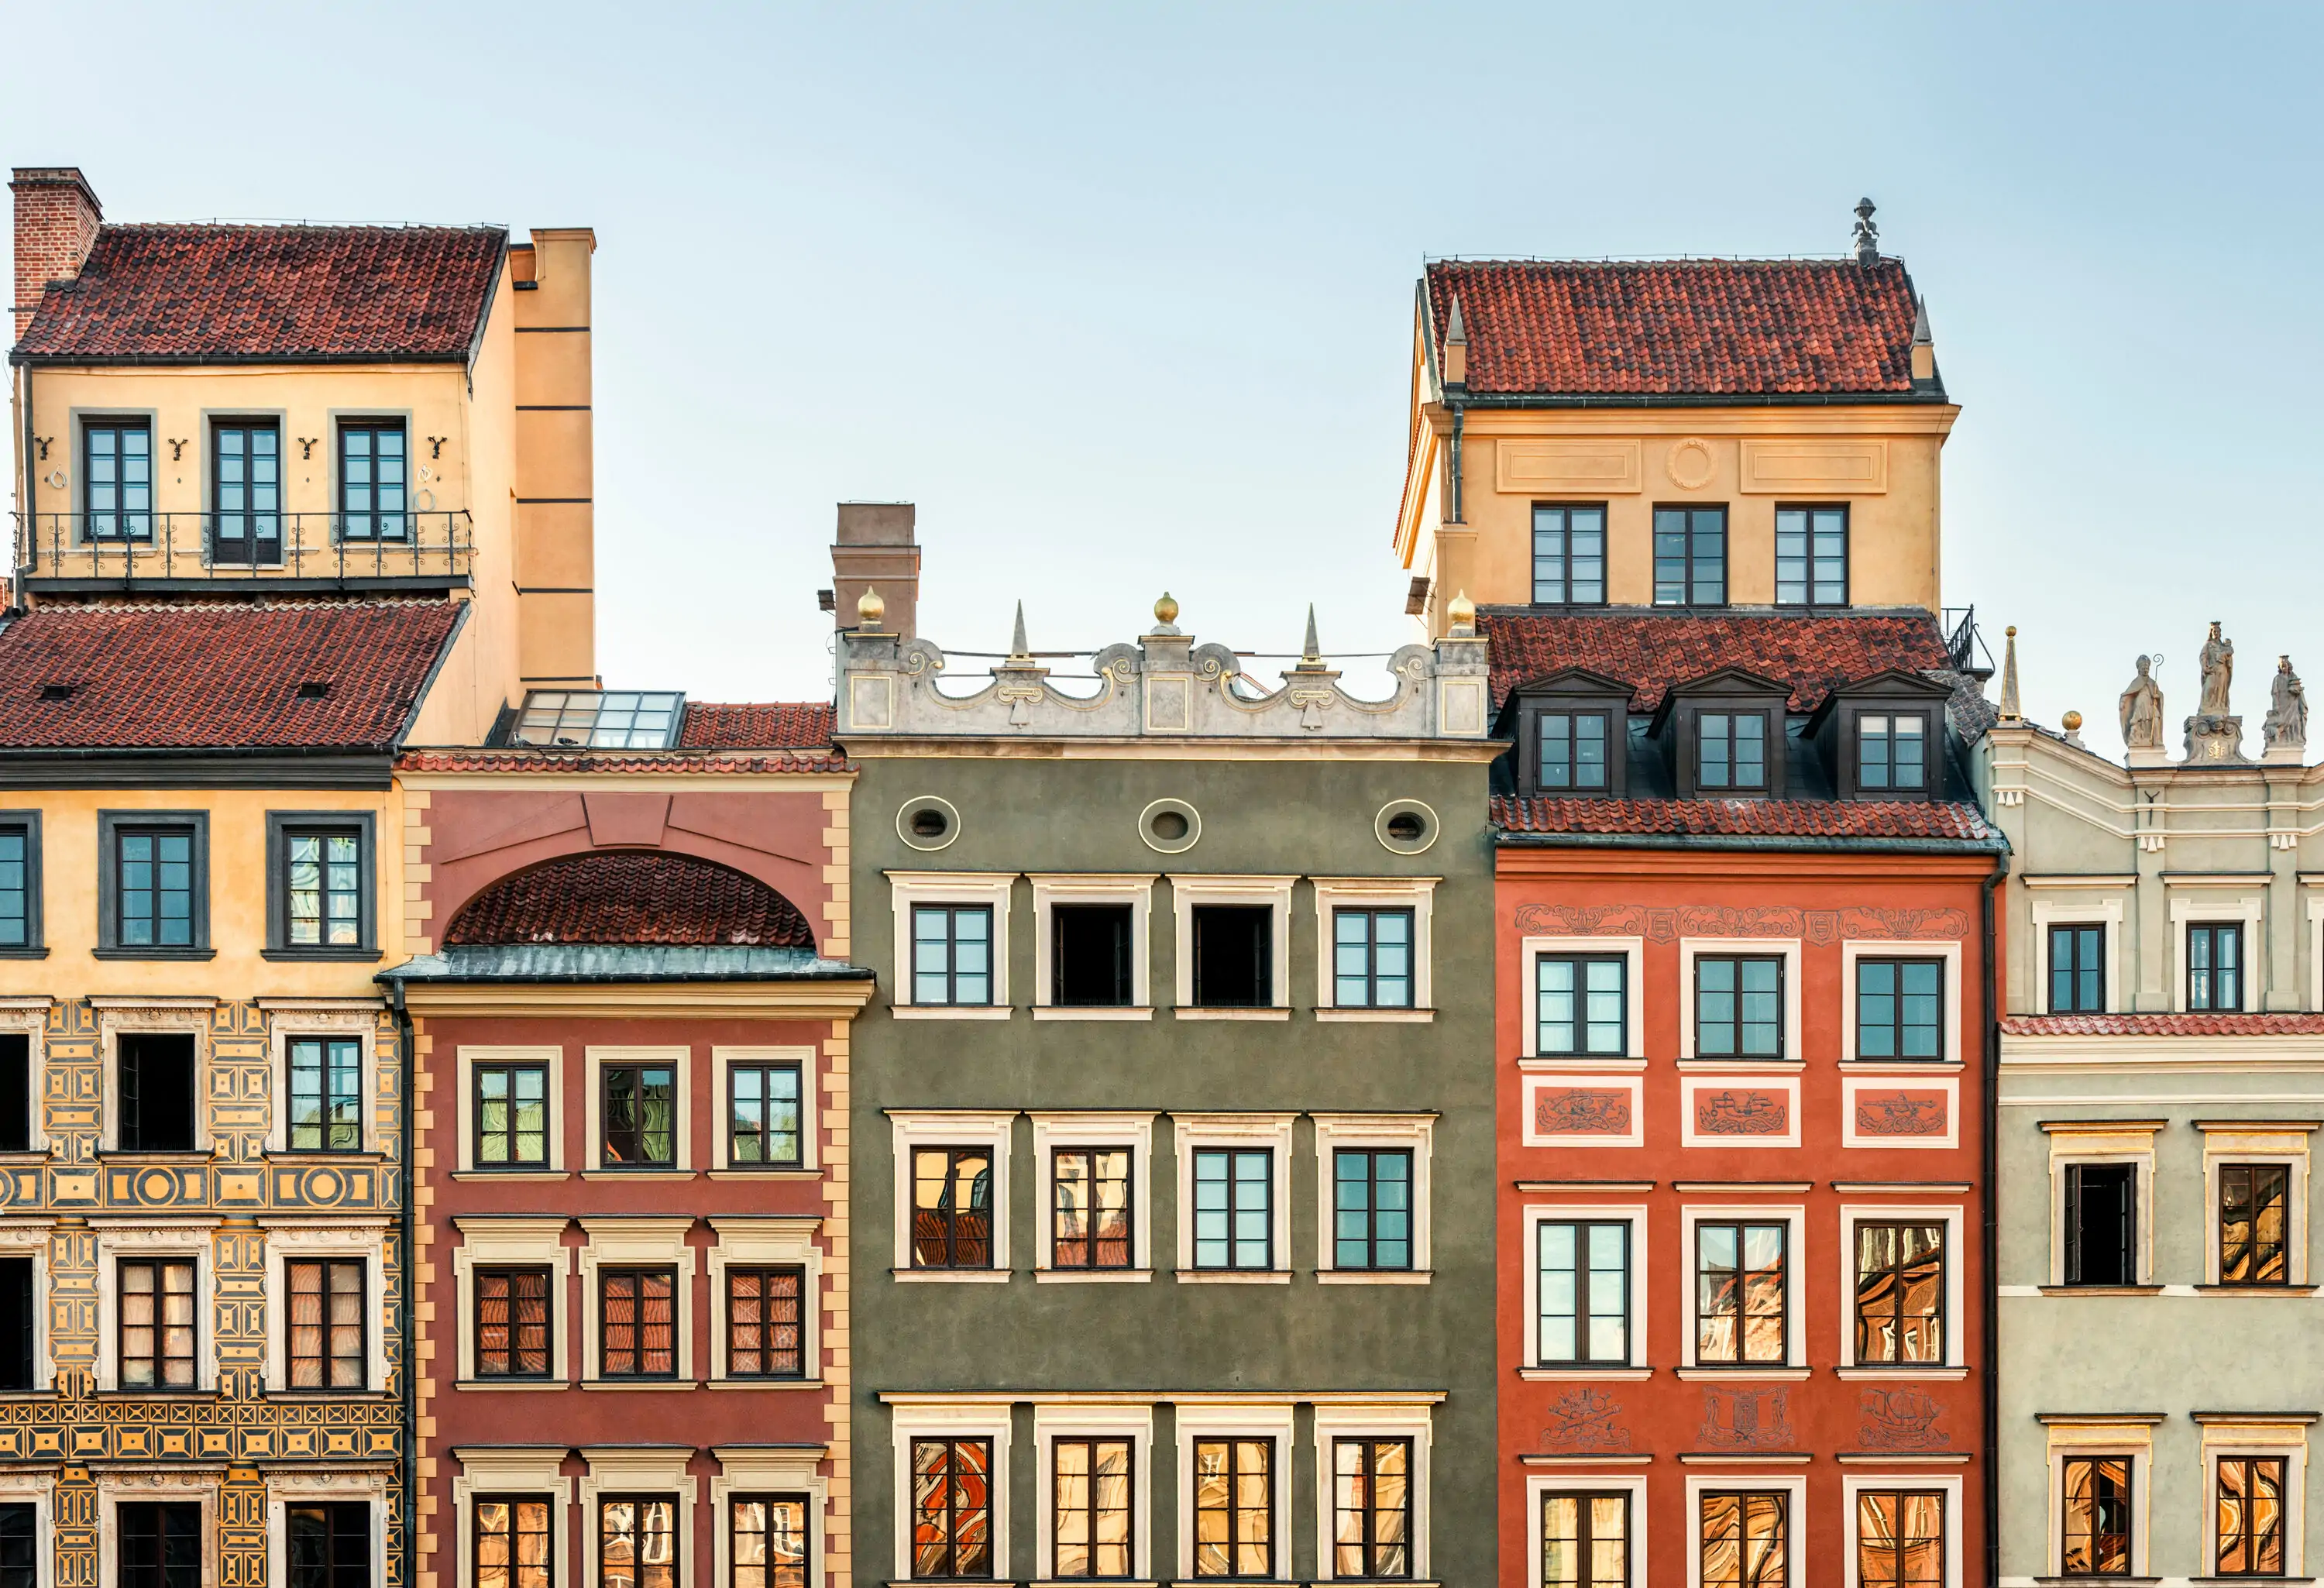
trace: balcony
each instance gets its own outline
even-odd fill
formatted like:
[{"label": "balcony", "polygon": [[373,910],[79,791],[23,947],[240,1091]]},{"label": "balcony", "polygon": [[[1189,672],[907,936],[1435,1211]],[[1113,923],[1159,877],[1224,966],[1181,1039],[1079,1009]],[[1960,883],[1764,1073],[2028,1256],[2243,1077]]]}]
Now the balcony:
[{"label": "balcony", "polygon": [[15,567],[29,590],[42,594],[216,592],[222,584],[248,583],[282,593],[370,590],[441,591],[468,585],[474,553],[473,524],[466,510],[389,512],[290,512],[265,514],[136,512],[15,514]]}]

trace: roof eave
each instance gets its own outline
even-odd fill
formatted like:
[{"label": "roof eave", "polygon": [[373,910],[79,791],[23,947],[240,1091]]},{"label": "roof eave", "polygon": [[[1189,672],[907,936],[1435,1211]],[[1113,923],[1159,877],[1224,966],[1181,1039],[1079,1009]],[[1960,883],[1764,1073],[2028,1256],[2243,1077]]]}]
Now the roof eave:
[{"label": "roof eave", "polygon": [[2006,854],[2011,851],[2005,836],[1997,833],[1987,838],[1866,837],[1831,836],[1554,833],[1517,832],[1497,827],[1492,834],[1496,847],[1598,848],[1795,853],[1941,854]]}]

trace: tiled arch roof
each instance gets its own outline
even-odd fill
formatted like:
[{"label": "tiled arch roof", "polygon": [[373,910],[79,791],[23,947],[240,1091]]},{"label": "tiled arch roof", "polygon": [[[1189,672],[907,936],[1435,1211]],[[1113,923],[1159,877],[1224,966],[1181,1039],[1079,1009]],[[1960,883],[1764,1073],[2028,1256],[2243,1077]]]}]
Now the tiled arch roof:
[{"label": "tiled arch roof", "polygon": [[656,852],[602,850],[554,859],[493,882],[463,906],[446,930],[446,946],[549,944],[815,948],[813,935],[804,914],[773,888],[742,872],[697,857]]}]

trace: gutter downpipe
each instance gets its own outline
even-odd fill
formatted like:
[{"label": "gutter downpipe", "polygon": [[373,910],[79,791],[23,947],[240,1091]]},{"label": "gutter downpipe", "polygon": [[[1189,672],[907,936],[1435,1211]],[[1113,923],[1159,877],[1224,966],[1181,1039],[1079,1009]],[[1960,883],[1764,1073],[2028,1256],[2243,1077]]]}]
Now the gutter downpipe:
[{"label": "gutter downpipe", "polygon": [[416,1470],[416,1378],[420,1361],[411,1330],[414,1318],[413,1292],[418,1280],[418,1263],[414,1242],[416,1189],[416,1101],[413,1090],[416,1046],[412,1021],[406,1007],[404,983],[399,979],[389,983],[397,1028],[403,1105],[403,1182],[399,1217],[403,1272],[399,1302],[399,1327],[405,1357],[401,1393],[402,1444],[401,1480],[403,1492],[403,1546],[407,1565],[417,1560]]},{"label": "gutter downpipe", "polygon": [[1998,1445],[1999,1441],[1997,1262],[1998,1229],[1997,1192],[1999,1045],[1995,893],[2008,873],[2009,858],[2006,851],[1995,854],[1994,869],[1981,888],[1983,1057],[1983,1114],[1981,1235],[1985,1306],[1982,1330],[1984,1464],[1983,1482],[1985,1582],[2000,1583]]}]

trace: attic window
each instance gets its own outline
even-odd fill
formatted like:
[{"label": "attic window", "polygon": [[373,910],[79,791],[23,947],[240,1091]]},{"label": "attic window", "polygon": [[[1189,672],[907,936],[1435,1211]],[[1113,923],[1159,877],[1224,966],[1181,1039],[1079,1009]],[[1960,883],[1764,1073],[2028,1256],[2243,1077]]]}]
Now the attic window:
[{"label": "attic window", "polygon": [[327,681],[308,680],[299,684],[296,690],[296,697],[300,700],[320,700],[327,697],[331,688]]},{"label": "attic window", "polygon": [[676,692],[534,691],[528,694],[511,739],[512,743],[547,747],[666,749],[675,743],[683,719],[683,695]]},{"label": "attic window", "polygon": [[79,686],[74,683],[53,682],[41,685],[38,697],[43,701],[65,701],[74,698]]}]

